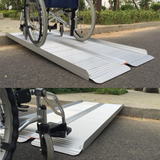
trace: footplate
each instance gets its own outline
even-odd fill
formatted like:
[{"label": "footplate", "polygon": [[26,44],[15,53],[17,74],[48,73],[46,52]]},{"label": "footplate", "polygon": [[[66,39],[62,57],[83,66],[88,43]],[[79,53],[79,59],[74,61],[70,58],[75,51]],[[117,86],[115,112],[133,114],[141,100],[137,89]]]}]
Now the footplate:
[{"label": "footplate", "polygon": [[73,130],[69,127],[67,127],[66,123],[62,124],[64,123],[60,124],[51,122],[47,123],[49,124],[50,132],[51,137],[58,137],[65,138],[66,136],[67,135]]}]

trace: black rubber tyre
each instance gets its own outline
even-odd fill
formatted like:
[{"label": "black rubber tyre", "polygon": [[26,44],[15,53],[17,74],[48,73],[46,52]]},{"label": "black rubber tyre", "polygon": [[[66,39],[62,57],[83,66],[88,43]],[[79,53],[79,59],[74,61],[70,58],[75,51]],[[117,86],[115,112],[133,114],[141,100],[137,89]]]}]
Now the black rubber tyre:
[{"label": "black rubber tyre", "polygon": [[26,41],[27,39],[27,31],[25,25],[23,28],[23,34],[25,38]]},{"label": "black rubber tyre", "polygon": [[16,146],[18,135],[19,122],[18,117],[18,109],[16,104],[15,97],[13,93],[12,89],[8,89],[0,88],[0,101],[1,113],[4,112],[1,115],[0,122],[3,121],[3,127],[1,124],[0,131],[0,160],[11,160],[12,158],[12,156],[16,148]]},{"label": "black rubber tyre", "polygon": [[64,29],[63,25],[60,25],[60,32],[61,38],[63,35]]},{"label": "black rubber tyre", "polygon": [[48,134],[44,134],[43,136],[42,134],[41,142],[42,154],[46,160],[53,160],[54,158],[54,152],[53,143],[51,138]]},{"label": "black rubber tyre", "polygon": [[89,39],[93,32],[95,27],[95,22],[96,18],[95,11],[93,4],[91,1],[92,0],[84,0],[85,3],[84,7],[79,8],[77,12],[76,10],[77,16],[75,18],[75,29],[73,33],[74,33],[74,37],[79,41],[84,41],[88,39]]},{"label": "black rubber tyre", "polygon": [[47,15],[45,5],[43,0],[24,0],[24,16],[27,32],[32,43],[38,47],[42,46],[45,43],[46,39],[48,26],[47,21]]}]

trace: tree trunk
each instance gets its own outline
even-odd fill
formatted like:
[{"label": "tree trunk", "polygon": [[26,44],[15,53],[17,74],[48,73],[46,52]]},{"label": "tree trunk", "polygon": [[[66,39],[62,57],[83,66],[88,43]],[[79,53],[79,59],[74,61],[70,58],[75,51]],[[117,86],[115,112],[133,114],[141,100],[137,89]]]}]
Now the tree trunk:
[{"label": "tree trunk", "polygon": [[102,7],[102,0],[97,0],[96,3],[96,8],[99,13],[98,12],[97,19],[99,19],[100,12]]},{"label": "tree trunk", "polygon": [[16,13],[14,19],[15,19],[18,13],[19,7],[21,3],[21,0],[19,0]]},{"label": "tree trunk", "polygon": [[100,12],[102,7],[102,0],[97,0],[96,7],[97,11]]},{"label": "tree trunk", "polygon": [[139,10],[139,9],[135,1],[136,0],[132,0],[134,4],[136,9],[137,9],[138,12]]},{"label": "tree trunk", "polygon": [[114,11],[117,11],[119,8],[119,0],[114,0]]}]

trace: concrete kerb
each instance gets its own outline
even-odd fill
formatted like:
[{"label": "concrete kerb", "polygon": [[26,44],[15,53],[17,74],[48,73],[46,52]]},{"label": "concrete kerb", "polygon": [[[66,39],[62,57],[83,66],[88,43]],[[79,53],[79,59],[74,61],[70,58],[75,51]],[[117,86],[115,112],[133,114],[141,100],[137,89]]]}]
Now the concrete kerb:
[{"label": "concrete kerb", "polygon": [[3,19],[4,18],[3,13],[0,13],[0,19]]},{"label": "concrete kerb", "polygon": [[102,26],[104,25],[96,25],[95,29],[93,34],[108,33],[111,32],[115,32],[127,30],[138,29],[142,28],[151,27],[160,26],[160,22],[159,21],[157,22],[148,22],[142,23],[128,24],[112,25]]},{"label": "concrete kerb", "polygon": [[9,45],[16,44],[18,43],[14,41],[7,37],[5,33],[1,33],[0,36],[0,46]]},{"label": "concrete kerb", "polygon": [[[159,109],[145,108],[139,108],[126,106],[124,105],[123,109],[120,111],[118,115],[123,116],[136,117],[140,118],[144,118],[155,119],[160,120],[160,111]],[[59,100],[61,105],[68,104],[68,103],[72,103],[74,101]],[[35,105],[36,105],[36,97],[34,96],[32,96],[32,100],[31,100],[30,104]],[[51,102],[55,104],[55,101],[53,99],[49,98]],[[47,105],[43,100],[43,105],[44,103],[47,107]]]},{"label": "concrete kerb", "polygon": [[132,117],[137,117],[144,118],[155,119],[160,120],[160,111],[159,109],[155,109],[141,108],[136,108],[132,107],[124,106],[124,108],[120,111],[118,115],[120,115]]}]

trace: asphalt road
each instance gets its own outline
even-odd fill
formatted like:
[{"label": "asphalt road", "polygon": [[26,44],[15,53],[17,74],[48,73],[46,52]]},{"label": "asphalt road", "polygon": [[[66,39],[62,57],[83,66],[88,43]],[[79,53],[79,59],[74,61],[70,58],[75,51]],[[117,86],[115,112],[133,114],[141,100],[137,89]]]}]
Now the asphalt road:
[{"label": "asphalt road", "polygon": [[159,50],[160,46],[159,44],[160,36],[159,38],[160,32],[160,27],[155,27],[151,29],[141,30],[137,32],[132,32],[132,31],[127,34],[122,34],[119,36],[107,36],[101,39],[108,41],[114,42],[131,46],[146,49],[149,55],[155,56],[155,59],[149,62],[138,67],[131,67],[131,71],[130,71],[102,84],[96,84],[91,80],[87,81],[76,75],[42,57],[26,48],[19,45],[15,45],[5,46],[0,47],[0,86],[7,87],[52,87],[62,88],[67,87],[69,88],[74,87],[80,88],[83,87],[93,88],[94,87],[126,87],[130,88],[137,87],[160,87],[160,74],[159,70],[160,66],[160,57]]},{"label": "asphalt road", "polygon": [[[128,118],[119,116],[121,117],[116,117],[88,148],[77,156],[71,156],[55,152],[55,160],[111,160],[160,160],[160,121],[154,120],[143,120],[136,118]],[[14,155],[13,160],[42,160],[43,158],[38,148],[30,145],[31,141],[30,140],[25,143],[18,143],[16,151]]]}]

